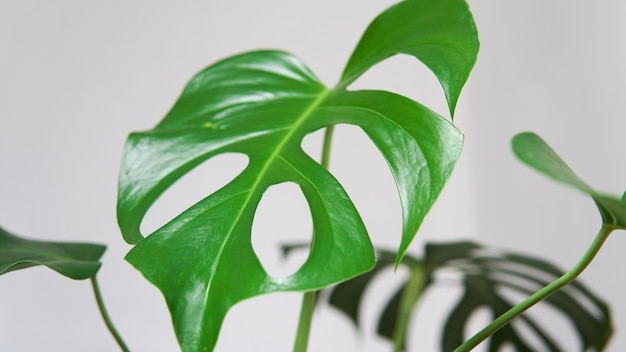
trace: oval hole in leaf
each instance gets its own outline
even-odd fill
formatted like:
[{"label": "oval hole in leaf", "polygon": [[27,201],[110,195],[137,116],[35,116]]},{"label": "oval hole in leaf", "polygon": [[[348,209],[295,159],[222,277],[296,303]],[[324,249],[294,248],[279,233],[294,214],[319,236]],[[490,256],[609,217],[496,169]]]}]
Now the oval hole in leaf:
[{"label": "oval hole in leaf", "polygon": [[226,153],[213,157],[199,165],[178,180],[160,196],[148,211],[141,224],[141,232],[146,236],[150,234],[162,226],[168,221],[175,218],[182,212],[222,187],[228,183],[245,169],[248,164],[248,158],[246,155],[237,153]]},{"label": "oval hole in leaf", "polygon": [[312,222],[308,204],[298,185],[291,182],[285,182],[271,187],[265,192],[255,214],[252,227],[252,245],[255,252],[266,272],[274,278],[283,278],[297,272],[307,259],[309,252],[308,247],[295,251],[287,257],[282,256],[280,244],[310,244],[312,239]]}]

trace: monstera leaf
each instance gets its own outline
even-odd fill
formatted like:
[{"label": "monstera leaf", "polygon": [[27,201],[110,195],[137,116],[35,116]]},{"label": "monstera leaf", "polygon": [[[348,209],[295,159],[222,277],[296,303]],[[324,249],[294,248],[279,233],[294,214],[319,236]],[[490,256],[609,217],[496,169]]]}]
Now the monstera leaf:
[{"label": "monstera leaf", "polygon": [[[306,135],[319,129],[337,124],[352,124],[361,127],[385,157],[396,181],[402,203],[404,224],[398,262],[448,178],[461,150],[463,136],[451,123],[425,107],[407,98],[386,91],[347,91],[346,87],[373,65],[397,53],[413,55],[428,65],[442,82],[451,110],[476,58],[478,43],[472,16],[463,0],[407,0],[387,10],[372,23],[359,43],[338,86],[333,89],[326,88],[300,60],[282,51],[257,51],[231,57],[206,68],[191,80],[170,112],[153,130],[131,134],[126,144],[119,178],[118,221],[126,241],[135,245],[126,259],[162,291],[169,306],[178,340],[184,351],[213,350],[225,314],[232,305],[246,298],[277,291],[306,291],[319,289],[370,270],[375,264],[374,252],[362,220],[343,188],[327,170],[302,151],[301,142]],[[284,182],[298,183],[310,207],[314,230],[309,257],[296,274],[280,279],[269,277],[251,246],[251,227],[256,208],[264,192],[271,186]],[[142,219],[155,200],[178,179],[201,163],[220,153],[241,153],[248,157],[248,166],[227,185],[197,203],[144,239],[139,229]]]},{"label": "monstera leaf", "polygon": [[78,280],[86,279],[95,276],[101,265],[99,261],[106,247],[101,245],[85,243],[51,242],[26,239],[10,233],[0,227],[0,275],[12,271],[40,265],[46,266],[64,276]]},{"label": "monstera leaf", "polygon": [[[486,248],[471,242],[455,242],[442,244],[427,244],[423,261],[409,255],[403,263],[411,272],[420,271],[423,276],[421,293],[441,282],[437,278],[438,272],[458,272],[464,292],[447,316],[441,337],[442,351],[452,351],[466,340],[464,334],[474,312],[481,308],[488,308],[494,317],[500,315],[514,305],[502,292],[503,287],[527,296],[560,276],[564,273],[549,262],[524,255]],[[603,350],[613,332],[609,310],[605,303],[578,281],[574,281],[568,286],[550,296],[544,301],[569,320],[580,338],[581,350]],[[522,315],[519,324],[506,325],[491,336],[488,351],[499,351],[504,344],[511,344],[518,351],[562,351],[561,342],[554,338],[552,326],[530,316]],[[331,305],[347,315],[357,327],[360,323],[361,299],[372,282],[385,268],[392,265],[390,252],[378,251],[379,260],[374,270],[328,289],[328,300]],[[378,334],[389,339],[393,339],[404,310],[407,306],[412,314],[420,314],[416,304],[419,295],[412,294],[410,305],[403,306],[401,302],[410,280],[403,283],[396,293],[389,300],[379,318],[378,325]],[[536,342],[542,345],[539,349]]]},{"label": "monstera leaf", "polygon": [[546,142],[542,138],[535,134],[530,132],[525,132],[515,136],[512,141],[512,148],[515,155],[525,164],[554,180],[581,191],[591,196],[595,202],[602,216],[604,224],[616,229],[626,229],[626,191],[621,198],[600,193],[595,190],[577,176]]}]

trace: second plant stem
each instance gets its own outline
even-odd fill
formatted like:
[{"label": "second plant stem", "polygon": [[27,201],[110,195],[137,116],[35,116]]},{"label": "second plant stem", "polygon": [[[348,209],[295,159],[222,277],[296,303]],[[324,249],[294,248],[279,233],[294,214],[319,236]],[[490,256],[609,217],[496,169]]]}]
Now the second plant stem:
[{"label": "second plant stem", "polygon": [[426,280],[424,266],[421,264],[411,269],[411,274],[405,287],[401,295],[398,312],[393,334],[394,352],[400,352],[404,351],[407,330],[410,319],[415,305],[418,301],[424,288],[425,278]]},{"label": "second plant stem", "polygon": [[[311,291],[304,294],[301,308],[299,321],[294,348],[294,352],[306,352],[307,350],[310,331],[316,300],[317,291]],[[322,152],[320,163],[322,167],[328,169],[329,165],[331,144],[332,144],[332,138],[334,130],[334,126],[331,125],[326,128],[323,141]]]},{"label": "second plant stem", "polygon": [[456,349],[454,352],[466,352],[470,351],[511,321],[537,303],[541,301],[571,282],[579,276],[591,262],[598,252],[612,231],[613,227],[603,225],[596,237],[583,256],[573,268],[553,282],[538,291],[500,316],[468,340]]},{"label": "second plant stem", "polygon": [[99,286],[94,275],[91,280],[92,287],[97,304],[102,317],[108,329],[116,341],[118,345],[123,352],[128,352],[130,351],[123,340],[121,336],[116,329],[113,324],[109,316],[104,304]]}]

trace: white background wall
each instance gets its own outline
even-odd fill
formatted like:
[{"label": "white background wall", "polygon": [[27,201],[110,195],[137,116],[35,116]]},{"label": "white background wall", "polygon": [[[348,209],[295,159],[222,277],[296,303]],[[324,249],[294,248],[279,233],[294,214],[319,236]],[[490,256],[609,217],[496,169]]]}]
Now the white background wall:
[{"label": "white background wall", "polygon": [[[41,239],[101,242],[109,246],[99,278],[110,313],[133,351],[177,351],[168,313],[160,293],[122,260],[129,247],[122,241],[115,219],[116,181],[122,145],[128,132],[152,128],[167,111],[189,78],[201,68],[225,56],[257,48],[282,48],[299,56],[330,86],[336,81],[358,37],[369,21],[393,1],[334,0],[306,1],[110,1],[106,2],[5,0],[0,3],[0,226],[19,234]],[[601,190],[619,194],[626,186],[626,167],[623,162],[623,82],[626,78],[626,3],[618,0],[587,2],[524,0],[470,1],[481,36],[480,58],[457,108],[456,122],[466,133],[466,147],[452,180],[424,225],[412,251],[417,254],[425,241],[470,237],[505,248],[514,248],[549,258],[566,269],[575,263],[599,228],[599,218],[590,199],[548,181],[519,165],[509,151],[509,139],[516,133],[531,129],[545,137],[582,177]],[[87,281],[71,281],[41,267],[0,276],[0,351],[113,351],[116,347],[100,320]],[[385,163],[358,129],[341,126],[336,136],[331,167],[356,202],[376,243],[396,247],[400,229],[399,204]],[[227,317],[217,351],[290,351],[301,297],[296,294],[279,294],[256,298],[236,306]],[[276,246],[281,240],[310,238],[304,201],[291,205],[296,187],[283,186],[269,191],[254,227],[254,246],[265,253],[261,259],[271,272],[281,273]],[[626,246],[623,233],[616,233],[582,278],[612,305],[617,332],[609,351],[626,351],[626,306],[622,269],[626,264],[622,251]],[[375,68],[356,86],[388,89],[413,97],[445,115],[444,96],[431,74],[412,59],[396,58]],[[178,188],[182,195],[167,194],[167,203],[158,205],[145,228],[155,228],[174,212],[225,181],[241,166],[241,159],[218,158]],[[388,344],[366,335],[364,343],[343,318],[323,308],[313,324],[311,351],[388,351]],[[427,296],[421,316],[413,323],[413,350],[436,351],[437,306],[459,293],[445,290]],[[374,308],[364,316],[364,331],[374,331],[374,317],[383,299],[368,294],[368,301]],[[388,293],[398,282],[403,273],[382,280],[377,292]],[[319,135],[305,142],[313,154],[318,150]]]}]

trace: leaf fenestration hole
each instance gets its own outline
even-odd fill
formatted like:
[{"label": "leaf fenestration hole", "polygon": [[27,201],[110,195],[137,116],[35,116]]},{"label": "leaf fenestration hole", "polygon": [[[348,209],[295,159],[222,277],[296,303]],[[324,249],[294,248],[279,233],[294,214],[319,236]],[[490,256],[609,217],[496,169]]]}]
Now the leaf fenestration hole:
[{"label": "leaf fenestration hole", "polygon": [[303,139],[301,145],[303,151],[315,160],[320,161],[322,153],[322,149],[325,132],[327,128],[322,128],[306,135]]},{"label": "leaf fenestration hole", "polygon": [[[268,275],[278,279],[286,277],[297,272],[306,260],[309,254],[309,246],[312,240],[312,222],[308,204],[298,184],[287,182],[270,187],[264,194],[254,216],[252,228],[252,247]],[[286,256],[282,256],[281,245],[300,245],[305,245],[304,248],[292,251]]]},{"label": "leaf fenestration hole", "polygon": [[400,242],[402,230],[402,208],[393,175],[384,157],[364,131],[357,126],[345,124],[338,124],[335,128],[333,143],[333,152],[330,158],[330,171],[346,191],[359,212],[373,242],[377,246],[396,248]]},{"label": "leaf fenestration hole", "polygon": [[248,166],[248,156],[238,153],[226,153],[213,157],[196,167],[178,180],[158,198],[146,214],[141,225],[141,232],[146,236],[158,229],[190,207],[227,184]]},{"label": "leaf fenestration hole", "polygon": [[429,68],[421,62],[413,57],[408,55],[400,54],[391,57],[375,65],[366,72],[348,87],[351,90],[365,90],[369,89],[378,90],[387,90],[405,96],[417,101],[444,116],[449,116],[445,94],[437,78]]}]

